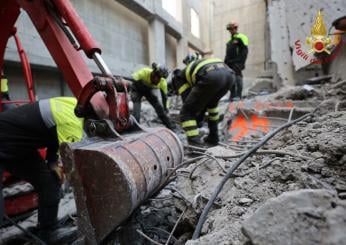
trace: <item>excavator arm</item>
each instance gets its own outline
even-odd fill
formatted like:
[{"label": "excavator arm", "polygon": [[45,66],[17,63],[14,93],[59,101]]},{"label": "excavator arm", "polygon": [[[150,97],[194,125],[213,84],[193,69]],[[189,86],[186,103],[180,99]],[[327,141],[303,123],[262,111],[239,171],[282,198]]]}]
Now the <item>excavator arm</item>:
[{"label": "excavator arm", "polygon": [[[180,141],[173,132],[165,128],[143,128],[129,115],[127,90],[122,78],[113,76],[101,56],[101,49],[91,35],[71,4],[68,0],[0,0],[0,7],[0,71],[4,65],[4,55],[8,39],[12,36],[16,21],[22,10],[26,11],[52,57],[60,70],[73,93],[78,99],[75,115],[85,118],[85,127],[89,137],[80,142],[68,144],[64,142],[60,148],[62,160],[67,171],[72,184],[77,208],[77,221],[80,234],[83,234],[82,241],[87,244],[99,244],[118,226],[145,200],[158,190],[165,182],[170,170],[175,168],[183,160],[183,149]],[[103,76],[94,77],[84,60],[81,51],[90,59],[95,61]]]},{"label": "excavator arm", "polygon": [[[4,23],[0,35],[0,68],[3,68],[4,60],[4,54],[7,42],[10,37],[21,10],[22,9],[26,11],[39,34],[55,62],[63,74],[64,78],[75,96],[79,96],[84,86],[94,78],[90,70],[82,57],[80,50],[84,51],[87,57],[94,59],[101,70],[103,74],[110,76],[112,75],[100,55],[102,51],[83,23],[69,1],[61,0],[48,1],[44,0],[33,0],[35,1],[23,0],[14,1],[12,0],[2,0],[0,3],[0,23]],[[103,95],[101,93],[94,95],[91,101],[92,107],[99,118],[107,118],[109,114],[109,107]]]}]

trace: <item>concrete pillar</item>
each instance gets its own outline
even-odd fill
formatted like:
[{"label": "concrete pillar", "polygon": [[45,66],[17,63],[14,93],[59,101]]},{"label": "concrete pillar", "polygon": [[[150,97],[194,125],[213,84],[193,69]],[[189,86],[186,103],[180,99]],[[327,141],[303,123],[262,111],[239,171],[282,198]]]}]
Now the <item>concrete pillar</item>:
[{"label": "concrete pillar", "polygon": [[177,41],[177,65],[178,67],[182,67],[184,65],[182,61],[186,56],[188,53],[188,42],[187,38],[183,37],[178,40]]},{"label": "concrete pillar", "polygon": [[157,18],[154,18],[149,21],[148,42],[149,44],[149,59],[150,65],[153,61],[154,62],[161,64],[166,64],[166,54],[165,33],[165,28],[164,23]]}]

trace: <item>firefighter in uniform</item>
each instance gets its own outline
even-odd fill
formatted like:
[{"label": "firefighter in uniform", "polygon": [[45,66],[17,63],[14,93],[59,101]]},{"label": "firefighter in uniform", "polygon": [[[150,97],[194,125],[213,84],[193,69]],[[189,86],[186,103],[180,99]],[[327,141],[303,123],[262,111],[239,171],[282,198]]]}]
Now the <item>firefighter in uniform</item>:
[{"label": "firefighter in uniform", "polygon": [[236,80],[233,86],[230,87],[230,91],[231,93],[230,97],[230,101],[233,101],[237,96],[240,100],[242,98],[243,80],[243,76],[242,72],[245,68],[245,63],[247,58],[248,52],[248,43],[249,45],[248,37],[242,33],[238,33],[238,24],[234,22],[230,22],[225,28],[230,32],[231,36],[229,41],[227,42],[225,59],[224,62],[235,72],[236,76]]},{"label": "firefighter in uniform", "polygon": [[204,110],[208,112],[208,121],[209,135],[203,140],[207,143],[213,145],[217,145],[219,141],[218,130],[219,113],[218,104],[219,100],[229,91],[229,83],[234,81],[234,72],[219,59],[213,58],[202,59],[190,58],[188,62],[183,62],[188,65],[182,70],[177,69],[174,72],[172,80],[173,86],[181,96],[183,100],[183,105],[180,114],[181,123],[187,137],[189,144],[196,145],[202,144],[199,133],[197,121],[201,114],[204,114]]},{"label": "firefighter in uniform", "polygon": [[[59,145],[63,142],[73,142],[81,140],[83,133],[83,119],[75,117],[74,111],[77,101],[75,98],[67,97],[57,97],[25,105],[0,113],[0,165],[12,174],[31,183],[38,194],[39,199],[38,214],[38,236],[45,242],[49,244],[59,242],[59,239],[74,238],[77,234],[75,229],[59,228],[57,219],[58,207],[61,196],[61,183],[63,179],[62,167],[58,165],[58,151]],[[38,152],[39,148],[47,148],[46,160],[42,159]]]},{"label": "firefighter in uniform", "polygon": [[[140,123],[141,104],[141,100],[143,96],[148,100],[155,110],[158,116],[165,126],[170,129],[174,129],[175,125],[171,121],[167,115],[168,111],[167,106],[167,98],[168,88],[166,79],[169,74],[167,69],[163,66],[153,63],[151,68],[147,67],[139,70],[132,74],[132,78],[128,79],[133,82],[131,89],[131,97],[134,104],[133,110],[133,114],[136,120]],[[159,89],[161,93],[162,105],[157,96],[153,93],[155,89]]]}]

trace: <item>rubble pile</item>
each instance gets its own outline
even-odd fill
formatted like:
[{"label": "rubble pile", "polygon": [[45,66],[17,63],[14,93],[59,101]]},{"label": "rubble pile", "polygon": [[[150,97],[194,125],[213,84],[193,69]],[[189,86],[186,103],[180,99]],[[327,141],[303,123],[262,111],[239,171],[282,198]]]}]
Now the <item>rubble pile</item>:
[{"label": "rubble pile", "polygon": [[[319,110],[312,116],[280,132],[252,156],[247,159],[227,182],[215,201],[202,230],[200,238],[196,240],[190,240],[198,219],[210,197],[227,171],[240,156],[260,140],[259,138],[247,139],[242,142],[226,142],[219,146],[204,151],[200,149],[186,151],[186,159],[198,159],[191,164],[176,171],[176,178],[160,195],[164,196],[164,201],[151,201],[142,206],[134,215],[130,225],[125,225],[123,229],[129,229],[138,235],[139,244],[151,244],[150,238],[160,243],[165,244],[173,227],[177,226],[169,244],[329,244],[341,244],[345,241],[346,225],[346,117],[344,106],[343,83],[340,87],[337,83],[286,88],[267,97],[274,99],[293,99],[296,105],[303,104],[318,105]],[[136,219],[136,230],[132,227]]]},{"label": "rubble pile", "polygon": [[[108,244],[186,244],[191,245],[212,244],[341,244],[346,240],[346,140],[345,81],[332,83],[282,88],[279,92],[264,97],[268,100],[293,100],[298,115],[300,109],[306,113],[312,110],[317,105],[318,109],[314,115],[280,132],[250,157],[246,159],[227,182],[218,196],[209,212],[198,240],[191,240],[197,222],[209,199],[226,173],[241,156],[261,140],[265,134],[245,138],[238,142],[224,140],[219,146],[207,149],[185,147],[185,160],[190,163],[174,170],[170,184],[138,208],[132,215],[109,239]],[[145,102],[142,105],[142,125],[149,127],[162,126],[151,106]],[[179,109],[181,102],[178,98],[173,98],[170,111],[172,119],[179,121]],[[15,227],[8,227],[5,233],[7,237],[2,237],[3,241],[9,240],[11,236],[20,236],[21,232]],[[33,227],[36,219],[35,215],[20,223],[25,228]],[[75,207],[70,208],[63,204],[60,211],[70,215],[75,213]],[[182,128],[175,131],[186,145],[186,141]],[[221,102],[222,111],[226,111],[228,107],[227,98]],[[200,131],[207,133],[206,124]],[[221,125],[220,134],[224,133]],[[262,100],[260,96],[255,99]]]},{"label": "rubble pile", "polygon": [[336,197],[335,192],[321,189],[317,190],[305,189],[285,193],[276,198],[270,199],[261,207],[257,210],[253,216],[245,221],[243,227],[243,232],[250,239],[253,244],[332,244],[343,244],[345,240],[346,236],[344,231],[346,223],[344,215],[346,211],[346,203],[341,201]]},{"label": "rubble pile", "polygon": [[[335,112],[322,116],[317,116],[309,120],[301,122],[282,132],[262,148],[267,150],[268,154],[264,155],[260,151],[252,157],[247,159],[225,186],[220,194],[218,199],[210,213],[202,231],[204,235],[198,240],[189,242],[186,244],[213,244],[217,243],[224,244],[244,244],[249,238],[254,244],[279,244],[267,241],[262,243],[256,240],[252,240],[252,236],[246,236],[241,232],[244,222],[249,224],[251,216],[270,199],[277,197],[286,192],[308,189],[325,189],[333,193],[336,206],[345,206],[346,202],[340,199],[345,199],[346,171],[345,157],[346,149],[346,114],[342,112]],[[189,221],[194,224],[206,203],[222,177],[222,172],[214,160],[209,160],[194,171],[191,179],[178,175],[177,188],[193,205],[190,209],[193,214]],[[207,150],[217,156],[230,156],[229,150],[216,148]],[[228,161],[221,161],[225,168],[231,167],[234,160]],[[346,233],[346,218],[342,222],[341,234]],[[176,199],[177,206],[182,210],[186,203]],[[311,236],[319,237],[321,233],[321,229],[315,229]],[[345,216],[346,209],[341,208],[337,211],[339,216]],[[287,227],[293,227],[301,229],[296,221],[291,224],[287,223]],[[197,163],[186,168],[186,172],[190,172],[196,168]],[[329,220],[321,218],[323,225],[327,227]],[[285,236],[277,238],[280,244],[286,240]],[[272,212],[271,216],[282,216],[279,209],[277,214]],[[302,244],[312,244],[302,238]],[[277,151],[277,154],[270,154],[270,150]],[[293,244],[298,244],[291,240],[287,240]],[[310,239],[304,232],[305,239]],[[264,234],[270,231],[270,226]],[[310,221],[307,216],[306,222]]]}]

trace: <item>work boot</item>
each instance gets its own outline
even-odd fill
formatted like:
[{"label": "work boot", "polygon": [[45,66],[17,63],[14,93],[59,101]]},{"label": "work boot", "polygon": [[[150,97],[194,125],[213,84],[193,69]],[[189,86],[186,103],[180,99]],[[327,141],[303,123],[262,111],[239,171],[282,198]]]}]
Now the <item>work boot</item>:
[{"label": "work boot", "polygon": [[49,229],[40,229],[38,232],[38,237],[48,245],[57,245],[61,244],[70,243],[77,239],[78,237],[77,227],[59,227],[61,228]]},{"label": "work boot", "polygon": [[210,121],[209,119],[208,124],[209,132],[208,136],[203,139],[205,143],[215,146],[216,144],[217,146],[219,142],[218,129],[218,122],[216,121]]},{"label": "work boot", "polygon": [[217,146],[219,142],[219,139],[215,138],[216,137],[211,137],[209,134],[207,137],[203,138],[203,141],[207,144],[213,146]]}]

